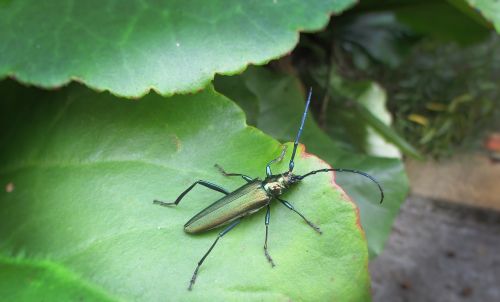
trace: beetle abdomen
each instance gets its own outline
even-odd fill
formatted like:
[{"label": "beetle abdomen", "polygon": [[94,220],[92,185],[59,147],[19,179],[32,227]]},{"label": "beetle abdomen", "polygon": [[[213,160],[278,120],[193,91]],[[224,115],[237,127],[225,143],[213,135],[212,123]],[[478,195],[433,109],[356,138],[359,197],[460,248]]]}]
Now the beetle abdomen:
[{"label": "beetle abdomen", "polygon": [[269,202],[270,198],[266,192],[262,187],[262,181],[258,180],[254,180],[253,182],[248,183],[231,193],[218,200],[197,214],[184,225],[184,230],[189,233],[198,233],[212,229],[228,223],[236,219],[250,214],[265,206]]}]

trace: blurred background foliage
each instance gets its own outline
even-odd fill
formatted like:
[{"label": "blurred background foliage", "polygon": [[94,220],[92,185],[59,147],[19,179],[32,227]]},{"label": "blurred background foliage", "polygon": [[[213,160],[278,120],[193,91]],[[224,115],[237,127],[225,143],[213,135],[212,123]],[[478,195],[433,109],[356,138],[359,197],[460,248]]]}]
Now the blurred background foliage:
[{"label": "blurred background foliage", "polygon": [[[321,33],[304,35],[297,49],[292,55],[293,66],[303,79],[323,93],[321,105],[316,107],[316,113],[321,126],[333,137],[344,142],[346,147],[369,152],[370,148],[362,144],[366,141],[359,125],[367,123],[388,141],[394,144],[405,154],[419,158],[423,155],[438,158],[449,156],[455,151],[477,149],[481,144],[485,134],[498,127],[499,108],[496,104],[499,92],[498,87],[500,76],[500,39],[488,21],[463,1],[362,1],[360,5],[340,16],[333,18],[327,29]],[[370,85],[378,85],[380,98],[374,98],[366,109],[372,108],[370,116],[359,104]],[[377,125],[377,121],[390,121],[382,107],[386,107],[394,119],[393,130]],[[381,104],[380,110],[374,110],[375,99]]]}]

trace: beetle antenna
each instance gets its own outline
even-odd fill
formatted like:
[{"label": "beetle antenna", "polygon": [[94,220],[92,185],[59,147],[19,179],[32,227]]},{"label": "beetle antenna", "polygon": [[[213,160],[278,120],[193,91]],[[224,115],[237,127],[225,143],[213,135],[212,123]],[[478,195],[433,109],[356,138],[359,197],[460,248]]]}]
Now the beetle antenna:
[{"label": "beetle antenna", "polygon": [[347,172],[359,174],[368,178],[372,181],[378,186],[380,193],[381,196],[380,203],[382,203],[384,199],[384,192],[380,184],[375,178],[368,174],[364,172],[357,170],[339,168],[333,169],[321,169],[309,172],[301,176],[295,176],[300,180],[301,180],[306,177],[321,172],[327,172],[331,171],[340,172]]},{"label": "beetle antenna", "polygon": [[308,95],[304,112],[302,117],[301,124],[296,137],[295,139],[294,146],[291,158],[289,165],[289,172],[293,172],[292,171],[294,167],[294,159],[298,145],[299,139],[301,135],[305,121],[310,103],[312,94],[312,87],[310,87]]}]

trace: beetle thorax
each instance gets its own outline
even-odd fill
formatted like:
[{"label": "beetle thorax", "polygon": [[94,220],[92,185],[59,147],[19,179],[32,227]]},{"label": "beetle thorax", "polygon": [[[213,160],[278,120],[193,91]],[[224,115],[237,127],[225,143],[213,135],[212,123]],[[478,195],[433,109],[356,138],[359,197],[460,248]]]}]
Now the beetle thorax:
[{"label": "beetle thorax", "polygon": [[287,173],[276,175],[271,176],[266,179],[263,184],[263,187],[269,195],[276,196],[283,194],[286,189],[292,184],[296,182],[295,177],[294,179],[293,174],[291,174],[287,172]]}]

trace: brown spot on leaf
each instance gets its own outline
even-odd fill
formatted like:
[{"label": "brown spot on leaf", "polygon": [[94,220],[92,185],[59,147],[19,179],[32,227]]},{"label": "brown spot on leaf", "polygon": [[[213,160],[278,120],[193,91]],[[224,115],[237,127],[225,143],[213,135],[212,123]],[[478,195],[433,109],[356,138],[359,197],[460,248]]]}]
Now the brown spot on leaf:
[{"label": "brown spot on leaf", "polygon": [[11,182],[10,182],[6,185],[5,190],[8,193],[14,192],[13,191],[15,188],[14,184]]},{"label": "brown spot on leaf", "polygon": [[178,136],[174,134],[171,135],[172,140],[176,147],[176,152],[179,152],[181,150],[182,144]]}]

